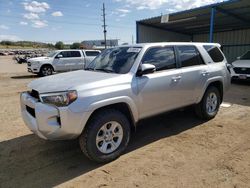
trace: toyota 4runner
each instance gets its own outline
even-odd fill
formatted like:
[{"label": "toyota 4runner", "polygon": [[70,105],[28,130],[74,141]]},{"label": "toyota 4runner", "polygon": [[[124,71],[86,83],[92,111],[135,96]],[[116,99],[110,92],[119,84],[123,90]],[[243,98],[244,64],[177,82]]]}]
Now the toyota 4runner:
[{"label": "toyota 4runner", "polygon": [[105,50],[98,56],[83,70],[55,75],[34,80],[29,85],[30,91],[21,93],[21,110],[24,121],[30,130],[42,138],[53,140],[78,138],[81,149],[86,156],[97,162],[107,162],[115,159],[120,156],[127,146],[130,139],[131,132],[139,120],[164,112],[191,105],[195,106],[196,115],[204,119],[210,119],[215,117],[222,101],[224,92],[230,87],[230,74],[226,65],[227,61],[220,49],[220,45],[211,43],[151,43],[149,44],[140,44],[117,47]]}]

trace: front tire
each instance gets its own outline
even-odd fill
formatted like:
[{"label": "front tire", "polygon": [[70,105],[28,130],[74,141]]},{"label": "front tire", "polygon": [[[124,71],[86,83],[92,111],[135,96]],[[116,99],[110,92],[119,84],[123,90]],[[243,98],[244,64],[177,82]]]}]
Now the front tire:
[{"label": "front tire", "polygon": [[124,114],[119,111],[111,109],[107,109],[99,112],[92,117],[86,127],[82,134],[80,135],[79,140],[80,147],[83,153],[90,159],[96,162],[102,163],[111,161],[119,157],[123,153],[127,146],[129,142],[130,136],[130,124],[127,118]]},{"label": "front tire", "polygon": [[43,77],[44,76],[48,76],[53,74],[53,70],[52,66],[48,65],[43,65],[45,66],[42,66],[40,70],[39,75]]},{"label": "front tire", "polygon": [[219,91],[216,87],[212,86],[211,85],[206,91],[200,103],[195,106],[195,109],[196,115],[202,119],[208,120],[214,118],[217,114],[219,110],[219,107],[221,103],[221,96]]}]

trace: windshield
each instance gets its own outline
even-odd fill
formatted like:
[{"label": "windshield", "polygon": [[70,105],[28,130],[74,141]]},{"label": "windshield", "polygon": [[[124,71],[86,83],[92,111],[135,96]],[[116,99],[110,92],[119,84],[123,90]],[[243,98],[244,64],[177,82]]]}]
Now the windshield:
[{"label": "windshield", "polygon": [[248,52],[244,54],[244,55],[239,58],[242,60],[250,60],[250,51],[248,51]]},{"label": "windshield", "polygon": [[57,53],[57,51],[53,51],[49,53],[48,52],[47,57],[54,57]]},{"label": "windshield", "polygon": [[141,49],[142,48],[134,47],[116,47],[118,48],[114,48],[108,49],[104,51],[93,60],[85,69],[86,70],[109,72],[121,74],[125,74],[129,72],[135,60]]}]

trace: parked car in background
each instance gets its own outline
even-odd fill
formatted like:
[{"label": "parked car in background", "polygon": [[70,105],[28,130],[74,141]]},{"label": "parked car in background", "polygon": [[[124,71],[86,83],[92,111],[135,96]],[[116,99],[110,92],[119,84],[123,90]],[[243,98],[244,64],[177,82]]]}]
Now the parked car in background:
[{"label": "parked car in background", "polygon": [[250,79],[250,51],[247,51],[245,54],[237,58],[237,60],[233,62],[230,68],[232,79],[238,79],[245,80]]},{"label": "parked car in background", "polygon": [[35,80],[29,84],[30,91],[21,93],[21,110],[24,121],[30,130],[42,138],[54,140],[61,139],[71,139],[78,138],[80,147],[85,155],[96,162],[107,162],[118,158],[126,148],[130,139],[131,132],[140,120],[157,114],[191,105],[194,105],[197,116],[206,120],[214,118],[218,111],[224,95],[230,85],[230,74],[226,66],[227,61],[219,48],[220,44],[204,43],[151,43],[116,47],[106,50],[96,58],[83,70],[60,74]]},{"label": "parked car in background", "polygon": [[45,76],[52,75],[54,71],[55,72],[63,72],[77,70],[82,69],[90,63],[95,57],[101,53],[99,50],[56,50],[58,51],[53,51],[46,56],[42,57],[32,58],[28,59],[27,67],[28,71],[37,74],[41,76]]}]

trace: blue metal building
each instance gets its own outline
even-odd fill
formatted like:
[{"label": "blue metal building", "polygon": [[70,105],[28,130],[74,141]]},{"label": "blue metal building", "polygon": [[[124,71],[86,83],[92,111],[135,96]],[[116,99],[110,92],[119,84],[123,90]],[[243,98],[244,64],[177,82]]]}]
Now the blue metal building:
[{"label": "blue metal building", "polygon": [[250,0],[230,0],[222,2],[188,10],[146,19],[142,20],[136,22],[137,43],[154,42],[163,42],[170,41],[181,42],[185,41],[202,42],[216,42],[222,44],[222,49],[227,57],[228,61],[231,62],[248,50],[250,50]]}]

